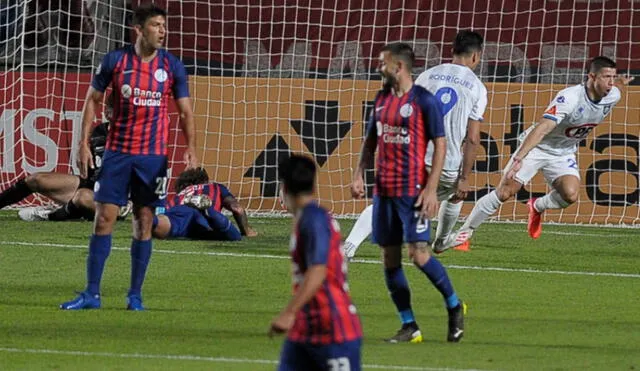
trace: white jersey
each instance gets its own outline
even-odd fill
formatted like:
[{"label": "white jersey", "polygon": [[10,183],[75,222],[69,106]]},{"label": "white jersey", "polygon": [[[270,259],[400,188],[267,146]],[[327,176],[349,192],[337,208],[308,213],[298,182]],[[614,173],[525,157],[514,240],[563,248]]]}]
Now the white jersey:
[{"label": "white jersey", "polygon": [[[591,131],[606,117],[621,97],[620,91],[615,87],[597,103],[593,101],[587,96],[586,86],[581,84],[569,87],[560,91],[544,112],[543,117],[555,121],[558,125],[540,141],[536,148],[554,155],[562,156],[575,153],[579,142],[588,136]],[[521,142],[533,129],[534,125],[521,134],[520,138]]]},{"label": "white jersey", "polygon": [[[462,158],[462,143],[466,136],[469,119],[482,121],[487,102],[487,91],[485,86],[470,68],[456,64],[447,63],[433,67],[420,74],[415,83],[425,88],[441,102],[444,118],[443,118],[447,143],[446,156],[442,174],[451,173],[457,173],[460,169]],[[425,159],[426,166],[431,166],[434,148],[433,143],[429,141]]]}]

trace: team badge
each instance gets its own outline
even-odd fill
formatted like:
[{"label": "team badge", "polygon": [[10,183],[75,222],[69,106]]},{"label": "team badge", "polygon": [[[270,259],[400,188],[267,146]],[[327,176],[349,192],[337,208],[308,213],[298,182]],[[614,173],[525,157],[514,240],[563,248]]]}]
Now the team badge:
[{"label": "team badge", "polygon": [[560,103],[565,103],[565,98],[564,96],[560,96],[557,98],[557,102]]},{"label": "team badge", "polygon": [[159,68],[161,69],[157,69],[154,73],[154,77],[157,81],[161,83],[167,80],[168,76],[167,72],[163,69]]},{"label": "team badge", "polygon": [[611,105],[607,105],[603,107],[603,113],[605,116],[609,113],[611,109]]},{"label": "team badge", "polygon": [[127,99],[131,96],[132,92],[132,89],[130,85],[126,84],[122,85],[122,86],[120,91],[122,96],[126,99]]},{"label": "team badge", "polygon": [[410,117],[413,112],[413,108],[411,104],[407,103],[400,108],[400,115],[405,118]]},{"label": "team badge", "polygon": [[94,184],[94,193],[97,193],[100,189],[100,184],[97,180]]},{"label": "team badge", "polygon": [[557,109],[555,105],[553,106],[543,113],[546,113],[544,114],[556,115],[557,113]]}]

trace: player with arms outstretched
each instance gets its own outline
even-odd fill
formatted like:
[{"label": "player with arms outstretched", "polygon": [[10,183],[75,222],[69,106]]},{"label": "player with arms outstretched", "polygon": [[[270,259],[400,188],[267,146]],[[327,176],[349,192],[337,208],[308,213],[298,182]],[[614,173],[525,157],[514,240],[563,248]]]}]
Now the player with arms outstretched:
[{"label": "player with arms outstretched", "polygon": [[107,87],[111,86],[114,93],[114,113],[102,165],[95,186],[96,215],[93,234],[90,239],[87,263],[87,288],[74,299],[61,305],[61,309],[72,310],[97,308],[101,307],[100,286],[103,270],[111,249],[111,235],[119,207],[126,204],[129,196],[134,205],[133,216],[133,238],[131,248],[131,283],[127,298],[127,310],[143,310],[141,290],[152,250],[152,225],[155,207],[162,204],[161,196],[166,194],[167,176],[167,145],[169,133],[168,100],[172,94],[180,114],[180,122],[187,145],[184,156],[187,167],[196,167],[194,124],[185,68],[182,62],[162,47],[166,34],[165,24],[166,11],[152,4],[139,6],[133,13],[133,23],[137,38],[135,44],[108,53],[98,68],[88,91],[83,111],[82,139],[78,159],[82,176],[86,176],[89,168],[94,167],[89,148],[89,129],[94,118],[96,104],[100,102]]},{"label": "player with arms outstretched", "polygon": [[[473,71],[480,62],[483,45],[483,37],[476,32],[465,30],[458,33],[453,44],[453,62],[439,65],[425,71],[416,79],[415,84],[423,87],[433,94],[441,104],[446,137],[447,141],[446,156],[437,191],[438,200],[441,201],[438,216],[438,222],[433,247],[434,252],[440,252],[445,241],[453,229],[461,211],[462,203],[469,191],[468,180],[472,170],[480,140],[480,127],[487,102],[487,89]],[[348,258],[353,257],[358,247],[371,232],[372,228],[373,206],[368,206],[359,217],[345,243],[345,252]],[[431,171],[434,148],[433,143],[429,142],[425,160],[427,171]]]},{"label": "player with arms outstretched", "polygon": [[293,155],[279,164],[280,193],[287,209],[294,217],[292,234],[289,248],[291,256],[294,294],[289,303],[271,323],[269,331],[270,337],[275,333],[288,333],[283,346],[278,369],[282,371],[307,370],[333,370],[356,371],[361,369],[360,359],[362,331],[361,324],[348,292],[346,265],[342,249],[338,223],[333,219],[327,211],[315,203],[313,198],[316,170],[315,162],[306,156]]},{"label": "player with arms outstretched", "polygon": [[[443,167],[446,150],[445,132],[440,104],[435,97],[424,88],[413,83],[411,73],[415,58],[413,51],[409,45],[402,43],[390,43],[383,48],[379,57],[379,70],[385,83],[383,89],[377,94],[358,166],[354,174],[352,193],[354,197],[361,198],[365,194],[363,174],[365,170],[373,165],[376,146],[378,151],[373,204],[373,241],[381,246],[386,285],[401,318],[402,328],[387,342],[422,342],[423,338],[415,319],[411,305],[409,286],[402,267],[402,244],[407,243],[410,258],[416,267],[423,272],[443,296],[449,317],[448,341],[455,342],[461,340],[464,331],[463,318],[465,305],[458,299],[444,267],[430,252],[430,230],[429,219],[435,215],[438,206],[437,195],[438,182]],[[434,149],[430,174],[426,169],[424,161],[429,140],[434,142]]]},{"label": "player with arms outstretched", "polygon": [[[576,158],[577,146],[597,125],[601,123],[620,99],[620,91],[614,84],[616,77],[616,63],[603,55],[590,60],[587,83],[569,87],[560,91],[549,105],[538,123],[522,133],[520,139],[521,143],[507,165],[500,183],[494,191],[479,199],[467,220],[458,232],[451,235],[449,241],[445,242],[445,248],[459,245],[468,241],[481,223],[498,210],[503,203],[515,195],[539,170],[553,190],[545,196],[527,201],[529,211],[528,234],[536,240],[542,233],[541,216],[545,210],[566,208],[577,201],[580,187],[580,175]],[[631,79],[623,78],[622,83],[626,85]]]}]

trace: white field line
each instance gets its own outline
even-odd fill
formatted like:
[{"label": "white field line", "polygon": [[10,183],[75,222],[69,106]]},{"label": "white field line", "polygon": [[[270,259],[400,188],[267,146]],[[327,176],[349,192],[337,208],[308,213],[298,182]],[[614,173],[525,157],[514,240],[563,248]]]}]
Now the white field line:
[{"label": "white field line", "polygon": [[[572,271],[552,270],[544,270],[524,268],[491,267],[481,266],[447,265],[446,268],[451,269],[468,270],[510,272],[540,274],[571,275],[580,276],[612,277],[625,278],[640,278],[640,274],[627,273],[605,272]],[[290,259],[288,256],[280,255],[249,253],[220,252],[212,251],[184,251],[156,249],[152,252],[161,254],[184,255],[196,255],[226,257],[233,257],[286,260]],[[87,249],[87,245],[77,245],[50,243],[42,243],[18,241],[0,241],[0,245],[15,246],[21,247],[25,246],[52,247],[82,249]],[[373,264],[381,264],[380,260],[364,259],[353,259],[350,263]],[[120,247],[114,246],[111,250],[120,251],[129,251],[130,247]],[[413,265],[410,263],[402,263],[408,266]]]},{"label": "white field line", "polygon": [[[273,365],[277,365],[278,361],[274,360],[225,357],[213,357],[190,355],[173,355],[153,354],[131,353],[90,352],[84,351],[74,351],[50,349],[9,348],[0,347],[0,352],[8,353],[29,354],[59,355],[72,356],[96,357],[115,358],[144,359],[174,360],[183,361],[195,361],[217,363],[256,364]],[[400,370],[419,371],[481,371],[474,369],[465,369],[443,368],[405,366],[391,365],[363,364],[363,368],[368,369]]]}]

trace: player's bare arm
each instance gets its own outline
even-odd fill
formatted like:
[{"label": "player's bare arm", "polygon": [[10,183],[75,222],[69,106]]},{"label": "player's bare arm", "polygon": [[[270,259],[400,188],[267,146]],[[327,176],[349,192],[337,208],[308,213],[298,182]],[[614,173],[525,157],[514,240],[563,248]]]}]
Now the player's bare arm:
[{"label": "player's bare arm", "polygon": [[437,194],[437,190],[441,173],[443,168],[446,151],[446,141],[445,137],[438,137],[433,139],[434,149],[431,172],[426,186],[417,199],[416,206],[421,208],[420,212],[423,218],[433,218],[437,213],[438,205]]},{"label": "player's bare arm", "polygon": [[512,165],[506,175],[506,179],[512,179],[519,170],[523,160],[529,152],[539,144],[545,136],[551,132],[557,125],[552,119],[542,118],[538,124],[534,128],[526,137],[516,153],[513,157]]},{"label": "player's bare arm", "polygon": [[187,168],[196,168],[198,164],[196,153],[196,146],[195,127],[194,118],[190,97],[185,97],[176,100],[177,107],[180,115],[180,121],[181,129],[187,143],[187,148],[184,154],[184,158]]},{"label": "player's bare arm", "polygon": [[363,198],[365,194],[364,179],[364,171],[373,167],[375,155],[376,143],[376,138],[371,136],[367,136],[363,144],[358,165],[353,176],[353,182],[351,188],[352,196],[357,199]]},{"label": "player's bare arm", "polygon": [[254,237],[258,235],[258,234],[254,229],[250,227],[247,216],[246,212],[242,206],[235,197],[231,196],[226,196],[222,201],[222,207],[231,212],[240,230],[241,234],[250,237]]},{"label": "player's bare arm", "polygon": [[303,277],[303,280],[295,294],[288,304],[272,322],[268,333],[271,338],[275,334],[284,333],[292,327],[295,319],[295,315],[300,309],[304,305],[312,299],[325,280],[327,269],[326,265],[318,264],[308,268]]},{"label": "player's bare arm", "polygon": [[470,190],[469,181],[470,174],[471,174],[476,157],[477,149],[480,144],[480,121],[469,119],[468,121],[467,134],[463,147],[462,169],[458,179],[457,190],[452,201],[455,202],[464,200]]},{"label": "player's bare arm", "polygon": [[82,125],[81,140],[77,160],[77,164],[80,171],[80,175],[83,179],[87,177],[89,168],[94,169],[93,157],[91,153],[90,142],[90,137],[92,132],[93,122],[95,117],[96,107],[100,105],[105,94],[91,87],[88,90],[83,109],[82,118]]}]

